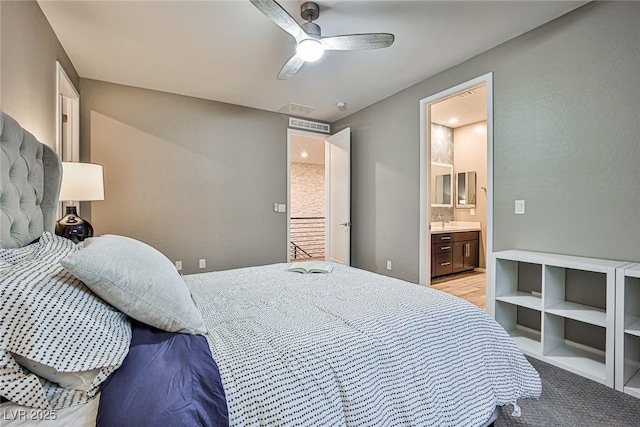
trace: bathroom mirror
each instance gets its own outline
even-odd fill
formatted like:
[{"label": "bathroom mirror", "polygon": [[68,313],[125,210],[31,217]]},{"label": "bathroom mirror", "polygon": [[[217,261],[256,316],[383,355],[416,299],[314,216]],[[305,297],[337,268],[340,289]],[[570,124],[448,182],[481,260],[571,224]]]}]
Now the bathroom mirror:
[{"label": "bathroom mirror", "polygon": [[431,207],[453,207],[453,165],[433,162],[431,165]]},{"label": "bathroom mirror", "polygon": [[472,172],[461,172],[457,173],[457,189],[456,208],[475,208],[476,204],[476,172],[470,171]]}]

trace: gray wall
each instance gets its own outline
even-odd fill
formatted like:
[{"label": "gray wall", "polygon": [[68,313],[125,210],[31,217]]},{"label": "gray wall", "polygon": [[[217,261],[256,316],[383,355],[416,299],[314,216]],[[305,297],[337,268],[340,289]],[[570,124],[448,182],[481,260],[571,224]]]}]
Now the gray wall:
[{"label": "gray wall", "polygon": [[[84,160],[104,165],[105,187],[105,200],[91,203],[90,219],[97,235],[109,233],[129,236],[143,241],[157,248],[172,260],[183,260],[183,273],[191,273],[286,261],[286,214],[273,212],[273,202],[286,203],[287,139],[287,117],[282,115],[233,105],[91,80],[81,79],[81,150]],[[207,268],[202,270],[197,267],[199,258],[207,258]],[[83,216],[88,213],[83,203]]]},{"label": "gray wall", "polygon": [[[512,248],[622,260],[640,261],[640,63],[640,2],[594,2],[539,28],[426,80],[334,124],[336,131],[347,126],[352,127],[352,261],[355,266],[418,282],[419,209],[419,100],[486,73],[493,72],[494,86],[494,251]],[[526,200],[526,214],[515,216],[514,199]],[[385,259],[394,260],[394,272],[385,271]]]},{"label": "gray wall", "polygon": [[56,146],[55,125],[56,103],[56,61],[60,62],[75,86],[79,88],[79,76],[37,3],[33,1],[0,1],[0,40],[1,45],[0,96],[2,110],[14,118],[26,129],[42,142],[52,147]]}]

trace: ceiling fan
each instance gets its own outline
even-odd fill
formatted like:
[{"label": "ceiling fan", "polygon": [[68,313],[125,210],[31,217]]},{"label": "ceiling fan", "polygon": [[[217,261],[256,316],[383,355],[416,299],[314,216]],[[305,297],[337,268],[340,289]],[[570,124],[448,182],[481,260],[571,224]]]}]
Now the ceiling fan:
[{"label": "ceiling fan", "polygon": [[354,34],[326,37],[322,37],[320,26],[312,22],[319,17],[320,12],[318,4],[314,2],[306,2],[301,5],[301,16],[306,22],[301,25],[284,9],[275,0],[250,0],[252,4],[281,28],[294,37],[297,43],[296,52],[285,64],[280,71],[277,78],[281,80],[287,80],[293,77],[306,62],[312,62],[321,58],[326,50],[353,50],[374,49],[388,47],[393,43],[395,38],[393,34],[383,33]]}]

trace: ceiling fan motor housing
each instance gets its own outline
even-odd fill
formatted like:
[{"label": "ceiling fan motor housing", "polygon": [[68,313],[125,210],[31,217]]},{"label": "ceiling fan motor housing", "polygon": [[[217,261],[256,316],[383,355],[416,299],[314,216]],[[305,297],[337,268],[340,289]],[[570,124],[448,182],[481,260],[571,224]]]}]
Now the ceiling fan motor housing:
[{"label": "ceiling fan motor housing", "polygon": [[320,13],[319,7],[317,3],[313,2],[306,2],[301,5],[301,17],[305,20],[310,22],[318,18]]},{"label": "ceiling fan motor housing", "polygon": [[317,37],[321,37],[321,30],[320,26],[310,21],[300,24],[301,28],[309,34]]}]

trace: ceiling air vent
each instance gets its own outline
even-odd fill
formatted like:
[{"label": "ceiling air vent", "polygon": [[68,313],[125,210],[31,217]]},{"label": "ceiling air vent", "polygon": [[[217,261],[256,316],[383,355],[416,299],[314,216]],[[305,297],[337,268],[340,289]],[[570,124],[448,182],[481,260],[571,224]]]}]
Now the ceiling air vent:
[{"label": "ceiling air vent", "polygon": [[323,123],[315,122],[307,120],[289,117],[289,127],[298,128],[312,131],[321,132],[329,134],[330,132],[330,125]]},{"label": "ceiling air vent", "polygon": [[300,115],[304,116],[309,114],[316,109],[314,107],[301,105],[301,104],[290,103],[282,107],[282,108],[277,111],[287,114]]}]

